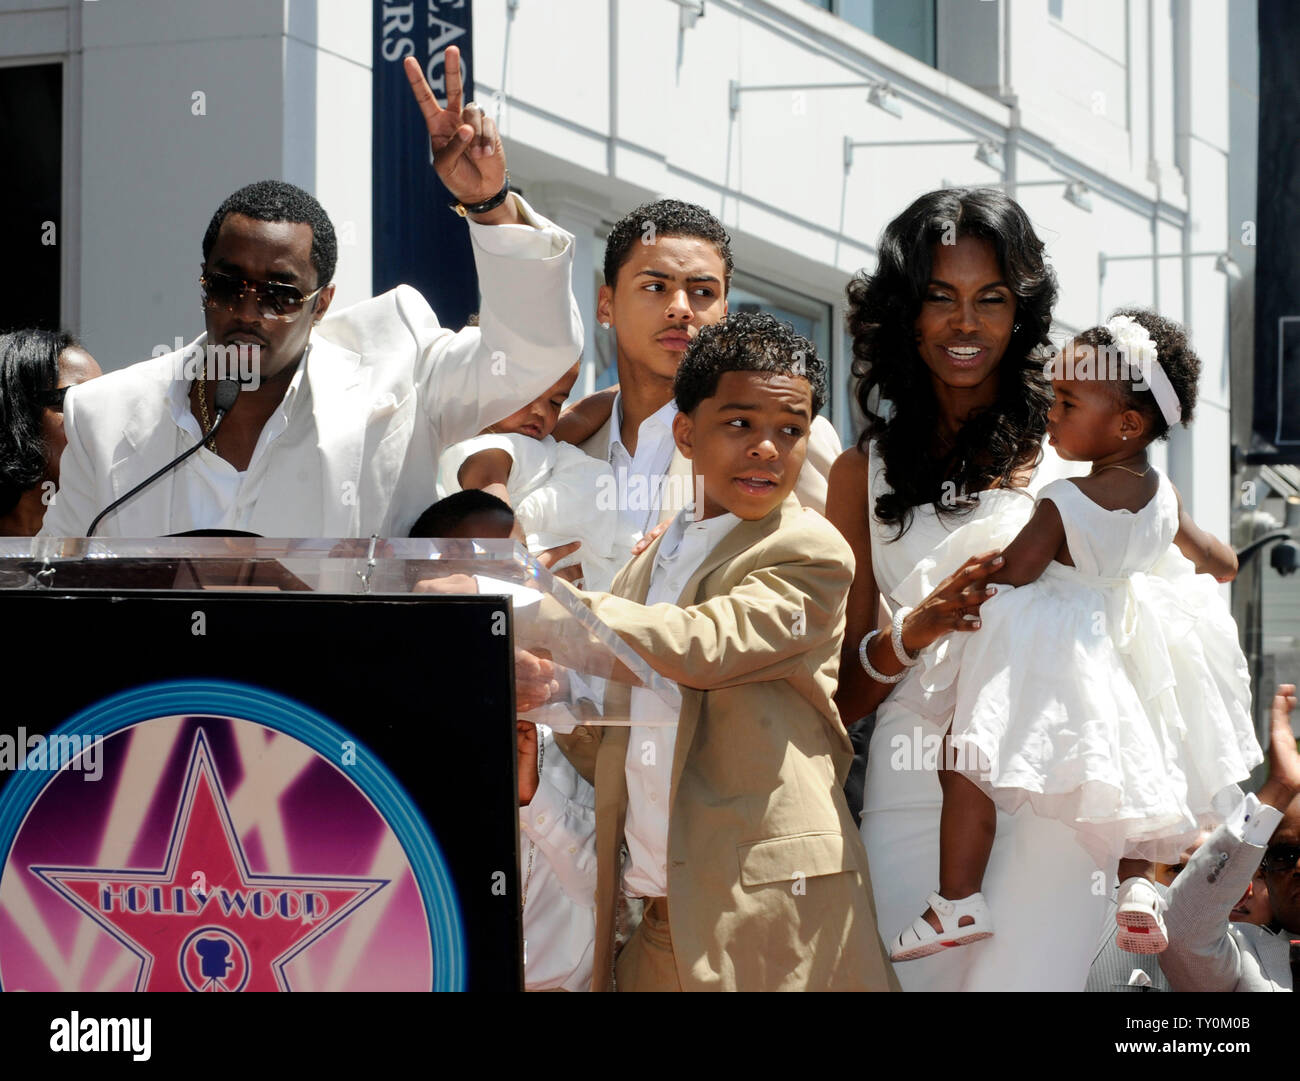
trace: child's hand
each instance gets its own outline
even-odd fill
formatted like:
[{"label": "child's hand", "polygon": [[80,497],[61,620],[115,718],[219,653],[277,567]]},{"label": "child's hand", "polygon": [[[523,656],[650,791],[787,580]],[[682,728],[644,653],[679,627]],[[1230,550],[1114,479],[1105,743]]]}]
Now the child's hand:
[{"label": "child's hand", "polygon": [[518,794],[520,806],[527,806],[536,793],[539,784],[538,761],[538,733],[535,724],[517,718]]},{"label": "child's hand", "polygon": [[1258,793],[1261,802],[1274,806],[1284,811],[1300,790],[1300,753],[1290,721],[1290,714],[1296,705],[1296,687],[1292,684],[1278,685],[1271,709],[1271,732],[1269,748],[1269,777]]},{"label": "child's hand", "polygon": [[517,713],[526,713],[543,705],[560,691],[560,684],[556,678],[555,665],[549,657],[543,655],[544,651],[532,652],[515,648],[515,688]]},{"label": "child's hand", "polygon": [[914,655],[952,631],[972,631],[980,628],[979,611],[981,603],[997,591],[985,581],[1003,565],[1003,557],[999,551],[991,551],[970,558],[942,583],[905,618],[902,630],[903,643],[908,652]]},{"label": "child's hand", "polygon": [[556,576],[570,582],[580,588],[584,578],[582,567],[579,562],[558,570],[551,570],[555,565],[571,554],[577,551],[581,545],[581,541],[577,541],[545,550],[536,556],[537,561]]},{"label": "child's hand", "polygon": [[632,551],[633,556],[639,555],[643,551],[668,528],[671,523],[672,519],[669,519],[657,525],[647,533],[633,546]]}]

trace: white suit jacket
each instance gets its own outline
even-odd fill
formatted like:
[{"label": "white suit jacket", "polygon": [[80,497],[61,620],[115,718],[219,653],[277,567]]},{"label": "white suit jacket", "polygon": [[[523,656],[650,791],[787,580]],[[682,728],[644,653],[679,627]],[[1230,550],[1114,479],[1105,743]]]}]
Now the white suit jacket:
[{"label": "white suit jacket", "polygon": [[[1194,853],[1169,889],[1169,906],[1165,916],[1170,946],[1159,955],[1161,966],[1174,991],[1293,991],[1289,957],[1289,934],[1253,924],[1229,923],[1229,914],[1259,866],[1267,844],[1252,844],[1243,838],[1243,832],[1231,817]],[[1251,813],[1260,813],[1257,801]]]},{"label": "white suit jacket", "polygon": [[[470,226],[481,291],[480,326],[455,333],[442,327],[421,294],[405,285],[327,316],[313,332],[305,376],[316,438],[299,449],[273,455],[248,528],[265,536],[324,537],[404,536],[423,509],[436,500],[436,465],[441,448],[471,436],[538,397],[578,359],[583,345],[581,320],[571,289],[573,237],[522,205],[522,212],[542,228]],[[43,536],[82,536],[97,513],[179,453],[189,443],[173,421],[168,395],[178,354],[174,353],[118,370],[76,388],[66,397],[64,418],[68,444],[62,458],[60,487],[44,521]],[[171,471],[102,521],[96,536],[155,537],[173,532],[172,504],[177,471]]]}]

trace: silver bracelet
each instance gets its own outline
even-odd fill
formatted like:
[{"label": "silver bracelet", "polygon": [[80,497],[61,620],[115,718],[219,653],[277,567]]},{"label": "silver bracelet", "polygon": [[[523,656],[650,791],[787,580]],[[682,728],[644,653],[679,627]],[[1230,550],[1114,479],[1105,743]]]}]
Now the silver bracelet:
[{"label": "silver bracelet", "polygon": [[903,606],[898,608],[894,614],[892,624],[891,640],[896,657],[905,668],[915,666],[919,661],[919,654],[913,657],[906,649],[902,640],[902,624],[907,615],[914,610],[910,607]]},{"label": "silver bracelet", "polygon": [[879,629],[873,629],[862,638],[859,648],[859,658],[864,671],[875,681],[884,684],[897,684],[907,675],[906,668],[892,676],[884,674],[875,669],[868,659],[868,646],[872,639],[880,633]]}]

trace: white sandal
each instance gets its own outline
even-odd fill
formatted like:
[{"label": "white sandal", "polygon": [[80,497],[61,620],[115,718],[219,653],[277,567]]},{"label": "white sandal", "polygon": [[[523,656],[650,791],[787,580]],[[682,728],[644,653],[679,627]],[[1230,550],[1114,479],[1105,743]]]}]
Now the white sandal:
[{"label": "white sandal", "polygon": [[[964,898],[950,901],[933,892],[927,899],[930,908],[938,916],[943,932],[938,934],[922,915],[893,939],[890,949],[890,960],[896,962],[919,959],[952,947],[957,947],[991,937],[994,933],[990,911],[982,894],[978,892]],[[960,921],[968,917],[974,921],[961,926]]]},{"label": "white sandal", "polygon": [[1136,876],[1127,879],[1120,885],[1117,900],[1116,922],[1117,926],[1116,944],[1125,951],[1141,954],[1156,954],[1164,951],[1168,945],[1168,938],[1162,915],[1165,904],[1155,887],[1145,878]]}]

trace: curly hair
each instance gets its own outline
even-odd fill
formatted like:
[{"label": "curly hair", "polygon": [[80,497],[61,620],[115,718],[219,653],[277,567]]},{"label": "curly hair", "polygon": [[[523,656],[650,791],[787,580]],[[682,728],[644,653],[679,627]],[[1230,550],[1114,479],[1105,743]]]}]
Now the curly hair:
[{"label": "curly hair", "polygon": [[[861,272],[848,284],[848,328],[853,337],[853,374],[859,381],[854,395],[867,422],[858,444],[863,451],[875,439],[889,489],[875,500],[876,519],[897,529],[895,540],[907,531],[916,507],[932,504],[940,515],[962,514],[972,508],[942,497],[946,491],[974,492],[1010,485],[1015,474],[1039,455],[1052,396],[1039,351],[1050,343],[1048,335],[1057,291],[1056,277],[1043,258],[1043,246],[1021,206],[1001,192],[989,189],[943,189],[924,194],[887,225],[880,239],[878,264],[873,274]],[[940,417],[929,371],[918,353],[914,327],[931,278],[933,246],[967,236],[987,240],[994,249],[1006,283],[1016,299],[1016,328],[999,365],[995,402],[968,417],[950,449],[937,454],[934,436]]]},{"label": "curly hair", "polygon": [[603,271],[606,287],[614,288],[620,270],[637,243],[652,244],[654,236],[700,238],[714,245],[725,264],[724,293],[728,291],[734,267],[730,246],[730,237],[716,217],[698,205],[673,199],[662,199],[641,205],[629,212],[612,227],[606,242]]},{"label": "curly hair", "polygon": [[39,329],[21,329],[0,336],[0,515],[11,513],[23,494],[41,482],[47,476],[47,453],[42,430],[43,406],[39,400],[40,394],[57,388],[59,380],[58,359],[65,350],[80,345],[73,337],[65,333]]},{"label": "curly hair", "polygon": [[[1154,341],[1159,365],[1168,377],[1181,407],[1181,422],[1184,427],[1190,424],[1196,403],[1202,361],[1191,348],[1184,330],[1179,324],[1147,309],[1119,309],[1109,317],[1127,316],[1142,326]],[[1171,429],[1150,389],[1135,389],[1133,379],[1106,380],[1120,409],[1136,409],[1147,419],[1149,441],[1167,440]],[[1115,347],[1127,370],[1135,367],[1117,346],[1113,337],[1104,325],[1082,331],[1072,339],[1074,343],[1098,348]]]},{"label": "curly hair", "polygon": [[311,261],[317,273],[317,286],[326,285],[332,280],[337,262],[337,240],[333,226],[326,212],[314,196],[293,184],[276,180],[264,180],[247,185],[227,197],[214,214],[203,237],[202,250],[205,263],[209,258],[224,220],[229,214],[239,214],[259,221],[301,223],[308,224],[312,228]]},{"label": "curly hair", "polygon": [[703,400],[715,395],[721,374],[731,371],[749,371],[800,376],[811,384],[813,414],[819,412],[827,398],[826,367],[812,342],[796,333],[792,327],[763,312],[733,314],[724,321],[703,328],[687,348],[677,371],[674,383],[674,395],[678,409],[684,413],[692,413]]}]

